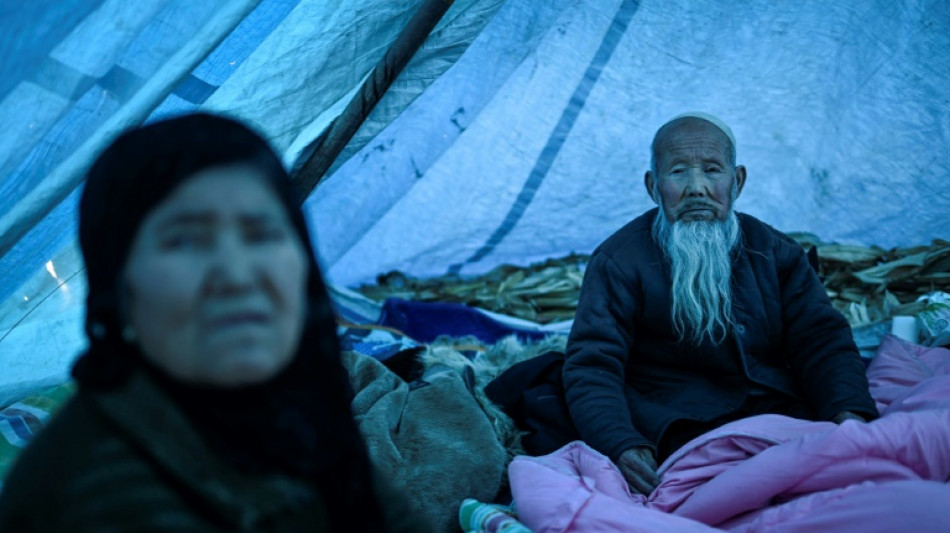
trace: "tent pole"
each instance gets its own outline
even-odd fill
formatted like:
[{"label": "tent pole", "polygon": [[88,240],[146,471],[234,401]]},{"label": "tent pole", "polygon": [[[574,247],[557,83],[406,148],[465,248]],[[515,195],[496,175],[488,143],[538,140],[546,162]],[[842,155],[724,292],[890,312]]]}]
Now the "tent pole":
[{"label": "tent pole", "polygon": [[301,204],[317,186],[325,174],[391,85],[455,0],[425,0],[419,9],[374,68],[342,113],[308,146],[306,160],[292,172]]}]

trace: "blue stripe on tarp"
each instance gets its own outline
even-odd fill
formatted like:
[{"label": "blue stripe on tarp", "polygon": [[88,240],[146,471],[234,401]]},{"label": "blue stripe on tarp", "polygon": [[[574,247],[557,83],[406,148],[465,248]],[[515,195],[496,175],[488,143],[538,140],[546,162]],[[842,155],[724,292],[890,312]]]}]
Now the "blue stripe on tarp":
[{"label": "blue stripe on tarp", "polygon": [[144,123],[149,123],[166,118],[195,111],[223,85],[236,70],[278,26],[297,5],[300,0],[263,0],[194,70],[150,115]]},{"label": "blue stripe on tarp", "polygon": [[115,95],[115,98],[123,102],[128,102],[142,86],[145,81],[134,73],[118,65],[114,65],[108,72],[97,81],[97,85]]},{"label": "blue stripe on tarp", "polygon": [[626,31],[639,6],[639,0],[624,0],[612,21],[606,34],[569,101],[516,200],[509,210],[504,220],[482,247],[464,262],[450,266],[449,273],[458,274],[463,266],[480,261],[494,250],[507,236],[517,224],[536,194],[562,148],[600,75]]},{"label": "blue stripe on tarp", "polygon": [[219,86],[210,84],[193,75],[189,75],[174,89],[174,94],[183,99],[194,104],[201,104],[217,90]]},{"label": "blue stripe on tarp", "polygon": [[[0,194],[0,213],[14,206],[50,174],[48,170],[61,164],[85,141],[96,134],[106,121],[131,99],[164,62],[168,61],[190,36],[199,31],[202,20],[213,16],[212,8],[202,5],[201,9],[193,9],[189,3],[179,2],[170,4],[178,9],[166,8],[162,15],[149,21],[124,49],[101,50],[107,60],[117,51],[121,55],[100,77],[92,78],[74,69],[67,57],[65,65],[54,58],[45,58],[34,73],[34,80],[42,86],[57,86],[55,93],[73,101],[61,109],[56,97],[44,97],[38,101],[28,103],[40,109],[57,110],[54,124],[36,124],[40,127],[26,142],[15,150],[15,160],[10,160],[4,165],[0,188],[16,187],[16,194]],[[83,44],[91,47],[86,53],[93,53],[96,45],[92,42]],[[122,43],[107,41],[111,46]]]},{"label": "blue stripe on tarp", "polygon": [[35,73],[33,79],[34,83],[53,93],[57,94],[70,101],[78,100],[91,87],[97,82],[96,78],[84,74],[70,66],[62,63],[55,59],[48,57],[42,60]]},{"label": "blue stripe on tarp", "polygon": [[[0,279],[5,280],[0,286],[0,302],[4,302],[64,246],[76,238],[78,201],[82,187],[78,187],[43,220],[35,226],[0,259]],[[245,59],[249,57],[298,4],[300,0],[263,0],[209,55],[193,72],[191,77],[202,80],[216,90]],[[145,121],[151,122],[166,116],[181,114],[197,109],[200,103],[180,96],[176,90]],[[60,147],[55,152],[55,158],[51,152],[35,159],[48,167],[43,172],[52,170],[65,156],[60,153]],[[83,115],[91,111],[78,102],[63,121],[79,129],[85,122],[77,125],[70,117]],[[104,83],[117,90],[127,86],[123,84],[122,72],[114,71],[111,75]],[[74,144],[86,138],[88,132],[76,129],[78,133],[68,145],[69,150],[75,149]],[[20,182],[6,179],[0,182],[0,192]],[[189,95],[203,102],[215,91],[203,95],[194,92]],[[54,139],[59,137],[55,131],[48,134]],[[26,161],[27,170],[33,169]],[[37,171],[37,176],[45,175]]]},{"label": "blue stripe on tarp", "polygon": [[221,86],[231,75],[260,45],[277,27],[297,5],[300,0],[263,0],[207,57],[193,72],[195,76],[212,85]]},{"label": "blue stripe on tarp", "polygon": [[3,59],[0,63],[0,98],[7,95],[22,80],[33,78],[38,70],[44,67],[44,62],[53,49],[57,46],[88,16],[99,8],[103,0],[87,0],[68,2],[60,0],[32,0],[27,2],[4,2],[0,9],[0,55]]}]

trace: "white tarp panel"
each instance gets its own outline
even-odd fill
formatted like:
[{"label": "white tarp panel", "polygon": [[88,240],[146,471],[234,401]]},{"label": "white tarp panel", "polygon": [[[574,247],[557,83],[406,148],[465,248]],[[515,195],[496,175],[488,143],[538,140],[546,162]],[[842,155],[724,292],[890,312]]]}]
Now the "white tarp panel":
[{"label": "white tarp panel", "polygon": [[[950,212],[948,149],[950,145],[950,2],[868,2],[853,6],[810,0],[793,4],[756,1],[737,3],[608,0],[554,3],[539,8],[534,1],[510,0],[460,61],[387,130],[333,176],[307,204],[321,234],[319,246],[335,283],[351,284],[370,280],[380,272],[397,269],[420,275],[442,274],[462,264],[461,273],[483,271],[503,262],[522,263],[575,251],[587,252],[626,221],[651,206],[642,186],[652,134],[666,119],[686,110],[708,110],[730,123],[738,137],[738,160],[747,165],[750,178],[738,207],[786,231],[813,231],[825,240],[885,246],[924,244],[947,235],[945,218]],[[534,13],[550,27],[526,26],[524,18]],[[518,47],[533,37],[538,43],[526,56]]]},{"label": "white tarp panel", "polygon": [[[827,241],[906,247],[950,236],[945,221],[950,207],[950,1],[879,0],[859,3],[659,0],[457,0],[306,205],[331,282],[352,286],[395,268],[416,275],[481,272],[504,262],[524,264],[573,251],[588,252],[622,224],[651,206],[642,186],[651,135],[664,120],[688,109],[718,114],[733,127],[750,179],[737,207],[787,231],[809,230]],[[420,5],[422,0],[219,0],[212,2],[149,0],[128,5],[110,0],[39,0],[5,11],[0,27],[0,121],[0,224],[14,244],[0,259],[0,398],[25,381],[60,379],[82,343],[83,270],[75,246],[77,179],[94,154],[122,125],[197,109],[217,110],[246,119],[267,134],[289,162],[338,114],[352,93]],[[5,230],[55,207],[27,233]]]},{"label": "white tarp panel", "polygon": [[[0,48],[17,55],[0,83],[0,119],[11,126],[0,133],[0,222],[7,240],[32,212],[54,208],[0,259],[0,387],[0,402],[11,384],[62,379],[70,361],[83,346],[82,305],[85,294],[81,262],[75,246],[79,189],[69,192],[95,155],[123,125],[199,109],[217,111],[241,117],[261,130],[292,161],[295,139],[299,147],[319,134],[319,123],[332,120],[342,107],[337,107],[379,60],[423,0],[239,0],[196,3],[173,0],[148,0],[130,8],[121,2],[84,0],[14,9],[4,22]],[[457,59],[504,1],[457,0],[361,130],[349,151],[354,152],[394,117]],[[195,66],[191,62],[196,55],[205,59]],[[160,104],[154,100],[160,94],[168,95]]]}]

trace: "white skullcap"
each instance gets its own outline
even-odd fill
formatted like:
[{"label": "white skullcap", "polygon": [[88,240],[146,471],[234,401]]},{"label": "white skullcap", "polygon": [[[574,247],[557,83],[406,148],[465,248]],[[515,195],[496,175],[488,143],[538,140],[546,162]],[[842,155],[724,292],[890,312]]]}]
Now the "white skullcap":
[{"label": "white skullcap", "polygon": [[717,117],[707,113],[695,111],[683,113],[678,115],[669,120],[666,124],[682,118],[698,118],[711,123],[720,129],[724,133],[725,133],[731,142],[733,149],[733,153],[735,153],[737,146],[735,137],[730,127],[723,121]]}]

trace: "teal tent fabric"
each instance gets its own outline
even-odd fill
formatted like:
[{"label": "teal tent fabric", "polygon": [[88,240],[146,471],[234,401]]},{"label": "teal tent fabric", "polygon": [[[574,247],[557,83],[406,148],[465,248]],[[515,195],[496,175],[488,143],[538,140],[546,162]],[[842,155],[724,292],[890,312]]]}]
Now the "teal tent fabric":
[{"label": "teal tent fabric", "polygon": [[[749,181],[736,206],[784,231],[810,231],[826,241],[888,247],[924,244],[948,236],[950,138],[950,3],[939,1],[874,1],[851,5],[805,0],[791,4],[754,0],[740,4],[689,0],[455,0],[305,203],[322,263],[333,284],[351,287],[394,269],[418,276],[480,273],[504,263],[526,264],[575,252],[588,252],[623,223],[651,206],[642,186],[651,135],[668,117],[699,109],[724,119],[738,136],[738,159],[748,167]],[[236,115],[265,133],[292,168],[341,112],[423,0],[142,0],[41,0],[4,7],[0,23],[0,110],[0,371],[0,389],[57,382],[82,346],[83,267],[75,244],[75,213],[84,171],[97,153],[124,127],[196,109]]]}]

